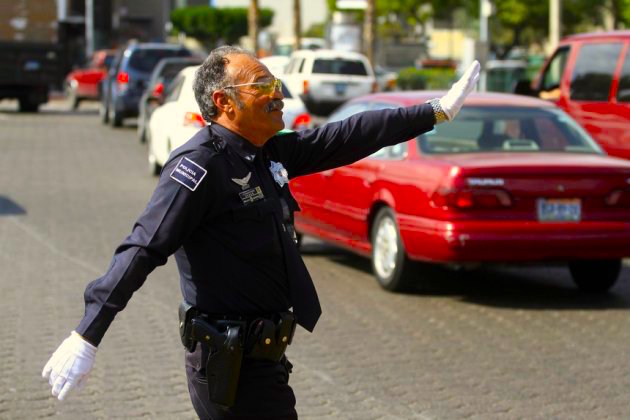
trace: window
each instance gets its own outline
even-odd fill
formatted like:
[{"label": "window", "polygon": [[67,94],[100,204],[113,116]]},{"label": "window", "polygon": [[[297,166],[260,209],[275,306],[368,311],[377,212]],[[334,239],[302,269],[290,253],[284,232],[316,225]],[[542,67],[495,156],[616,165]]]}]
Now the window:
[{"label": "window", "polygon": [[600,153],[600,149],[583,129],[560,109],[552,108],[493,107],[488,106],[480,107],[469,106],[462,109],[455,120],[447,124],[440,124],[432,131],[418,137],[418,142],[421,152],[427,154],[443,154],[489,152],[567,152]]},{"label": "window", "polygon": [[367,70],[363,62],[359,60],[337,59],[315,59],[313,64],[312,73],[329,74],[339,74],[352,75],[367,76]]},{"label": "window", "polygon": [[617,96],[617,100],[620,102],[630,102],[630,50],[626,54],[619,81]]},{"label": "window", "polygon": [[369,107],[367,103],[353,103],[342,107],[342,108],[335,112],[329,117],[328,122],[340,121],[360,112],[366,111]]},{"label": "window", "polygon": [[562,77],[570,49],[567,47],[558,50],[550,61],[546,69],[545,69],[540,88],[541,91],[550,91],[555,89],[559,89]]},{"label": "window", "polygon": [[129,60],[129,67],[136,70],[146,72],[151,72],[160,60],[167,57],[173,57],[190,56],[190,51],[183,49],[137,49],[132,54]]},{"label": "window", "polygon": [[622,47],[622,43],[612,43],[606,44],[599,43],[584,45],[580,48],[571,79],[570,97],[574,100],[601,101],[607,101],[609,97],[610,89],[616,64]]},{"label": "window", "polygon": [[174,80],[172,84],[170,84],[165,95],[165,102],[171,102],[176,101],[179,97],[185,78],[181,75]]}]

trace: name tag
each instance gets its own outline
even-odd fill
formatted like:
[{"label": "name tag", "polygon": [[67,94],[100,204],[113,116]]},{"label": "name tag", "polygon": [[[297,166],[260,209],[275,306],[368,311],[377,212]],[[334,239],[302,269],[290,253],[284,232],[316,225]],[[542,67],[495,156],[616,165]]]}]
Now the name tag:
[{"label": "name tag", "polygon": [[183,157],[172,172],[171,171],[170,177],[174,180],[192,191],[196,189],[206,175],[207,171],[191,160],[185,157]]},{"label": "name tag", "polygon": [[264,198],[263,192],[262,191],[260,187],[259,186],[254,188],[253,188],[239,193],[239,196],[244,204],[250,204],[254,202]]}]

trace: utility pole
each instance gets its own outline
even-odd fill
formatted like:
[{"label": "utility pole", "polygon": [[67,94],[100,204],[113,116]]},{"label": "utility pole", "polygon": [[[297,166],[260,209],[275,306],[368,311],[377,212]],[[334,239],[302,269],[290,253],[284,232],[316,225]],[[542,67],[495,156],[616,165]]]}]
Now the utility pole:
[{"label": "utility pole", "polygon": [[486,64],[488,60],[490,42],[488,26],[488,18],[492,13],[492,5],[489,0],[480,0],[480,25],[479,44],[480,50],[477,54],[481,67],[479,82],[479,88],[481,92],[486,91],[487,85],[486,74]]},{"label": "utility pole", "polygon": [[366,55],[372,66],[375,66],[374,57],[375,21],[375,0],[367,0],[367,3],[365,13],[364,41],[364,47]]},{"label": "utility pole", "polygon": [[549,11],[550,9],[549,18],[549,53],[553,52],[557,46],[559,42],[561,34],[561,11],[560,0],[549,0]]},{"label": "utility pole", "polygon": [[89,59],[92,55],[94,51],[94,4],[93,0],[85,0],[85,23],[86,57]]},{"label": "utility pole", "polygon": [[293,51],[301,49],[301,13],[300,0],[293,0],[293,30],[294,34]]},{"label": "utility pole", "polygon": [[255,55],[258,53],[258,0],[250,0],[250,4],[248,14],[248,35],[250,39],[252,49]]}]

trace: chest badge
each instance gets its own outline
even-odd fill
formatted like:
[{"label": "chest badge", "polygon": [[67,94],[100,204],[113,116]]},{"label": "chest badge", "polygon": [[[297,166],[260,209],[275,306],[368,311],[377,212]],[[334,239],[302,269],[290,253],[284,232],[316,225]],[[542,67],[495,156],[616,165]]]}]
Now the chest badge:
[{"label": "chest badge", "polygon": [[241,189],[244,190],[248,189],[250,187],[248,183],[251,177],[251,172],[249,172],[245,177],[241,179],[237,178],[231,178],[232,181],[238,185],[241,186]]},{"label": "chest badge", "polygon": [[280,187],[282,187],[289,182],[287,170],[283,167],[282,163],[274,162],[275,161],[270,161],[271,164],[269,168],[273,176],[274,180],[278,183]]}]

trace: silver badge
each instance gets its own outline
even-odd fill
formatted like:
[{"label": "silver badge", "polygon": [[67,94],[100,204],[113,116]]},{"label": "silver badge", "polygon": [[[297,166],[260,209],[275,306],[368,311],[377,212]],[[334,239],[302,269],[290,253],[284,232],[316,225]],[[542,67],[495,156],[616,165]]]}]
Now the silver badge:
[{"label": "silver badge", "polygon": [[251,177],[251,172],[249,172],[245,177],[241,179],[235,178],[231,178],[232,181],[238,185],[241,186],[242,190],[246,190],[250,187],[248,183]]},{"label": "silver badge", "polygon": [[270,161],[271,164],[270,169],[274,179],[282,188],[285,184],[289,182],[287,170],[283,167],[282,163],[274,162],[275,161]]}]

